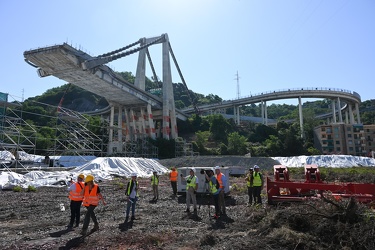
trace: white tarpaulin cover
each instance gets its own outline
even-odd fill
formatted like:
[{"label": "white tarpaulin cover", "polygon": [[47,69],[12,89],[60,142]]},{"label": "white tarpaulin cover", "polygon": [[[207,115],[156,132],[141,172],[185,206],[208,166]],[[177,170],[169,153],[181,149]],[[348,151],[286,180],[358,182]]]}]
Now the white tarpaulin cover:
[{"label": "white tarpaulin cover", "polygon": [[[69,157],[69,164],[65,165],[70,167],[74,166],[76,167],[67,171],[48,171],[34,170],[34,168],[27,168],[29,172],[23,175],[7,171],[1,172],[0,179],[0,189],[11,188],[15,186],[20,186],[26,188],[30,185],[35,187],[44,186],[62,186],[67,184],[71,179],[76,180],[77,176],[82,173],[86,176],[86,175],[90,174],[94,175],[96,181],[109,180],[117,176],[130,177],[131,173],[136,173],[140,177],[150,177],[155,169],[161,175],[170,171],[155,159],[119,157],[89,157],[93,160],[88,161],[82,157],[77,156],[57,157],[50,156],[50,159],[64,159],[64,162],[68,162]],[[39,161],[45,157],[33,156],[25,154],[23,159],[32,159]],[[0,151],[0,156],[5,155],[7,159],[11,160],[9,153],[1,153],[5,151]]]},{"label": "white tarpaulin cover", "polygon": [[[70,170],[54,172],[37,170],[31,168],[29,173],[23,175],[7,171],[2,171],[0,175],[0,189],[11,188],[15,186],[20,186],[26,188],[30,185],[35,187],[44,186],[63,186],[72,179],[75,180],[77,176],[81,173],[85,175],[92,174],[97,181],[104,180],[109,180],[117,176],[122,176],[129,177],[131,173],[135,172],[140,177],[150,177],[154,169],[161,175],[170,171],[155,159],[118,157],[95,157],[91,156],[87,158],[79,156],[51,156],[50,159],[60,159],[67,164],[61,164],[67,167],[76,167]],[[288,167],[301,167],[305,164],[315,164],[321,167],[332,167],[375,166],[375,159],[366,157],[362,157],[343,155],[319,155],[316,156],[280,157],[273,157],[273,159]],[[15,160],[11,153],[6,151],[0,151],[0,162]],[[36,161],[41,161],[45,157],[32,155],[23,154],[21,158]]]},{"label": "white tarpaulin cover", "polygon": [[359,166],[370,167],[375,167],[375,159],[373,158],[356,156],[344,155],[316,155],[314,156],[306,156],[284,157],[272,157],[272,159],[279,161],[281,165],[284,165],[288,167],[301,167],[304,165],[308,165],[315,164],[320,167],[355,167]]}]

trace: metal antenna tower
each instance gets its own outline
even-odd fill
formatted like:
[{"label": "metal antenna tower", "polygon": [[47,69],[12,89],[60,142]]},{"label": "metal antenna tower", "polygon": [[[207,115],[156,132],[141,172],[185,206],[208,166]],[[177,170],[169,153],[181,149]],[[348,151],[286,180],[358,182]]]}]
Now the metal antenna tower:
[{"label": "metal antenna tower", "polygon": [[237,78],[233,79],[237,81],[237,99],[240,99],[240,93],[239,80],[240,78],[238,74],[238,72],[237,70],[236,77]]}]

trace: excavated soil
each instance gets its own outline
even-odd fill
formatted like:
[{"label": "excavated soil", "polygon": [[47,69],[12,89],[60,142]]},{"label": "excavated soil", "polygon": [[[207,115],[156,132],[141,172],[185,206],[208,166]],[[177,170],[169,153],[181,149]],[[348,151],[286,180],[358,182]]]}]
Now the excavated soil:
[{"label": "excavated soil", "polygon": [[[160,199],[156,202],[152,202],[152,193],[149,179],[140,179],[142,186],[136,212],[136,220],[125,222],[125,185],[128,181],[120,178],[99,183],[103,195],[108,204],[104,207],[101,203],[95,210],[101,229],[85,237],[80,236],[80,228],[70,231],[66,230],[70,215],[67,188],[47,187],[38,188],[36,192],[28,192],[0,191],[1,202],[0,213],[0,249],[375,249],[375,220],[371,209],[364,205],[346,201],[318,200],[296,204],[276,205],[267,205],[265,191],[263,191],[264,203],[259,207],[247,205],[248,198],[244,179],[240,177],[229,177],[232,187],[230,196],[226,197],[227,216],[217,220],[211,219],[209,215],[213,215],[214,209],[209,202],[209,196],[198,197],[198,217],[190,217],[185,211],[185,195],[173,197],[167,176],[161,176]],[[81,221],[83,220],[85,209],[81,210]],[[65,211],[61,211],[61,203],[65,207]],[[89,229],[93,226],[91,221]]]}]

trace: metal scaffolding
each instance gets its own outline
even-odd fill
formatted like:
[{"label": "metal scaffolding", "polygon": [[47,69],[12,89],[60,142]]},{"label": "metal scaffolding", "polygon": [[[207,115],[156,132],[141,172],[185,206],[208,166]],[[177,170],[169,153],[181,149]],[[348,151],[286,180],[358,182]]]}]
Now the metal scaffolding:
[{"label": "metal scaffolding", "polygon": [[36,134],[37,132],[34,127],[25,121],[22,117],[22,104],[15,100],[11,102],[8,102],[8,94],[0,93],[0,150],[5,150],[11,152],[18,160],[20,157],[18,153],[22,151],[27,153],[34,154],[36,145]]}]

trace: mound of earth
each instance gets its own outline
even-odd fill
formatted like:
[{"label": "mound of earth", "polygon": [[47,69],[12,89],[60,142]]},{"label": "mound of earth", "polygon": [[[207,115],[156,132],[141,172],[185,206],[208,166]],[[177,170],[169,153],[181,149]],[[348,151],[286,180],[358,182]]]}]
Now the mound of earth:
[{"label": "mound of earth", "polygon": [[263,169],[269,170],[273,169],[273,166],[279,164],[279,162],[272,159],[268,157],[254,157],[232,156],[187,156],[183,157],[169,159],[159,160],[159,161],[163,166],[168,167],[174,166],[179,167],[203,167],[226,166],[235,166],[252,167],[255,165],[259,165]]},{"label": "mound of earth", "polygon": [[[265,190],[263,190],[263,204],[258,206],[248,206],[245,178],[229,177],[232,185],[231,194],[226,199],[227,215],[217,220],[211,219],[214,211],[208,196],[198,197],[198,217],[192,217],[185,212],[185,195],[174,197],[167,176],[160,176],[159,199],[156,203],[152,201],[153,197],[149,179],[140,179],[141,188],[136,210],[136,220],[125,222],[125,185],[128,181],[120,178],[99,183],[107,205],[100,204],[95,210],[99,223],[100,229],[85,237],[80,236],[80,228],[76,228],[72,231],[65,230],[70,216],[68,194],[65,188],[41,187],[35,192],[0,191],[1,201],[0,214],[1,232],[0,249],[149,249],[299,249],[375,249],[375,229],[374,216],[369,209],[352,201],[320,200],[283,206],[271,206],[266,204]],[[82,207],[81,222],[86,211]],[[89,229],[94,227],[91,221]]]}]

